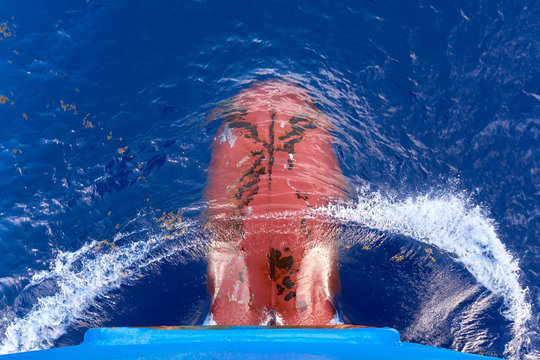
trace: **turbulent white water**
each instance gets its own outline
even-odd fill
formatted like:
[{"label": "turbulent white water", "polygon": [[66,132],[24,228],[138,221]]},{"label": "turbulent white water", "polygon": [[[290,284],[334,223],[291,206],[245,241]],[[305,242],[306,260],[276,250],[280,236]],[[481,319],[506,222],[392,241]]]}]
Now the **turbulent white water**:
[{"label": "turbulent white water", "polygon": [[507,250],[497,235],[494,223],[479,206],[472,205],[466,198],[454,195],[425,195],[400,199],[388,194],[372,191],[367,187],[358,190],[358,200],[349,203],[333,204],[316,210],[341,222],[353,222],[366,227],[389,233],[399,234],[433,246],[453,255],[454,260],[463,264],[479,283],[496,295],[503,299],[505,307],[501,314],[512,323],[513,339],[506,345],[505,353],[512,358],[521,358],[520,353],[522,347],[528,340],[526,336],[528,323],[531,319],[531,305],[527,299],[528,289],[522,288],[519,279],[520,270],[518,262]]},{"label": "turbulent white water", "polygon": [[[508,252],[495,231],[495,224],[480,207],[472,205],[466,198],[454,195],[424,195],[402,199],[366,188],[362,188],[356,201],[334,204],[314,210],[318,213],[329,217],[332,222],[353,223],[383,232],[400,234],[435,247],[452,255],[454,260],[464,265],[479,283],[504,301],[503,316],[512,322],[513,339],[506,345],[506,355],[512,358],[527,358],[521,351],[527,340],[527,327],[532,315],[531,306],[527,299],[527,289],[522,288],[519,281],[520,268],[517,260]],[[165,234],[151,235],[145,229],[134,233],[120,233],[116,235],[113,246],[93,241],[76,251],[59,253],[48,270],[35,274],[27,287],[38,286],[47,281],[56,282],[57,290],[53,295],[39,297],[31,310],[24,316],[2,321],[5,325],[5,334],[0,345],[0,353],[34,350],[51,347],[58,338],[66,333],[71,325],[88,317],[88,310],[95,304],[97,299],[145,274],[150,266],[168,258],[197,253],[204,241],[200,236],[200,228],[182,219],[182,238],[175,238]],[[180,228],[177,222],[175,228]]]},{"label": "turbulent white water", "polygon": [[[0,345],[0,354],[48,348],[61,336],[65,334],[71,324],[86,319],[89,308],[95,304],[98,297],[103,296],[143,275],[153,265],[174,255],[176,261],[180,257],[196,253],[201,244],[200,238],[191,235],[195,232],[194,227],[184,221],[182,225],[185,229],[181,239],[175,239],[166,234],[150,235],[144,230],[133,233],[118,233],[111,243],[105,244],[95,241],[89,242],[75,252],[60,252],[52,263],[49,270],[35,274],[27,287],[38,286],[46,281],[56,282],[58,290],[54,295],[39,297],[33,307],[24,317],[14,318],[6,325],[4,336]],[[140,240],[127,242],[121,245],[117,245],[134,236]]]}]

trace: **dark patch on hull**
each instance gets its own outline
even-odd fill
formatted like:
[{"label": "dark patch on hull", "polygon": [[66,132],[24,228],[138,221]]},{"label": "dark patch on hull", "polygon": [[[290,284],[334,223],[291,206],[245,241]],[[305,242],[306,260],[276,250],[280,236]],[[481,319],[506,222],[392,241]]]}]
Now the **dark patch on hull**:
[{"label": "dark patch on hull", "polygon": [[[283,136],[278,137],[278,140],[283,141],[282,146],[276,146],[275,131],[275,118],[277,114],[274,110],[270,115],[271,121],[269,128],[269,143],[259,137],[258,127],[244,120],[248,113],[246,109],[227,117],[225,121],[226,126],[231,129],[239,129],[241,132],[240,136],[262,145],[262,150],[250,151],[253,161],[253,165],[243,173],[238,182],[241,183],[247,179],[249,180],[237,188],[233,196],[238,200],[235,216],[242,216],[242,209],[246,208],[259,190],[258,184],[261,180],[261,176],[268,174],[268,189],[271,190],[273,166],[275,159],[275,151],[280,151],[287,152],[291,158],[287,162],[287,168],[290,172],[294,167],[294,163],[291,159],[295,153],[295,145],[302,141],[306,130],[318,128],[317,120],[310,117],[298,116],[292,116],[288,121],[292,129]],[[307,201],[308,195],[297,192],[297,198],[302,200]],[[262,161],[268,159],[267,166],[263,166]],[[264,156],[266,151],[268,157]]]},{"label": "dark patch on hull", "polygon": [[280,278],[280,269],[286,273],[290,272],[294,264],[293,256],[282,257],[282,252],[271,247],[269,256],[267,254],[269,269],[269,276],[270,280],[275,281]]},{"label": "dark patch on hull", "polygon": [[287,301],[291,300],[292,298],[296,297],[296,292],[292,291],[290,292],[285,296],[284,300]]}]

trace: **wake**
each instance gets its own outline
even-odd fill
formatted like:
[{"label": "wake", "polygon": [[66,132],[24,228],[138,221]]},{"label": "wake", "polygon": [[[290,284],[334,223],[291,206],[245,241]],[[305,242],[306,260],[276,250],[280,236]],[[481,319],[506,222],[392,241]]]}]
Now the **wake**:
[{"label": "wake", "polygon": [[430,194],[402,199],[380,192],[373,192],[367,186],[358,190],[358,198],[355,202],[331,204],[315,211],[342,222],[353,222],[361,226],[389,233],[399,234],[436,247],[450,254],[456,262],[463,264],[476,280],[495,295],[503,299],[504,305],[501,314],[512,323],[512,340],[505,346],[505,354],[515,359],[520,358],[521,347],[529,341],[527,337],[527,324],[532,319],[531,305],[527,300],[528,290],[521,287],[519,280],[520,268],[517,260],[508,252],[495,231],[495,224],[479,206],[472,205],[466,198],[453,195],[444,195],[434,196]]},{"label": "wake", "polygon": [[[334,223],[353,223],[382,232],[398,234],[435,247],[450,254],[454,261],[463,264],[481,285],[503,300],[504,306],[500,313],[512,323],[512,339],[506,344],[505,355],[513,359],[534,357],[534,354],[523,354],[522,350],[530,341],[527,334],[532,315],[531,305],[528,301],[528,289],[522,287],[519,281],[521,271],[518,262],[507,250],[497,235],[495,223],[479,206],[475,206],[463,196],[429,194],[402,199],[380,192],[375,192],[366,187],[359,189],[357,201],[333,204],[313,210],[316,215],[322,215]],[[57,289],[53,295],[38,297],[31,310],[24,316],[0,320],[5,330],[0,349],[1,354],[49,348],[76,322],[87,319],[92,320],[88,310],[97,303],[97,299],[136,280],[166,259],[192,258],[205,255],[206,235],[198,222],[176,216],[164,216],[158,220],[164,230],[154,235],[146,228],[131,232],[118,233],[112,242],[105,245],[97,241],[91,241],[76,251],[59,253],[53,261],[49,270],[35,274],[27,288],[31,288],[49,281],[56,283]],[[269,215],[290,217],[290,213]],[[356,241],[361,242],[363,237],[357,237]],[[110,246],[105,252],[103,246]],[[351,245],[351,239],[345,239]]]},{"label": "wake", "polygon": [[[143,276],[152,266],[156,266],[161,262],[174,256],[175,261],[186,257],[199,256],[203,247],[196,223],[183,219],[180,221],[164,222],[167,231],[151,235],[148,228],[126,233],[118,233],[111,242],[92,241],[73,252],[60,252],[52,262],[49,270],[35,273],[25,291],[50,281],[56,284],[57,291],[54,295],[38,297],[37,301],[26,315],[8,321],[0,347],[0,354],[51,348],[57,339],[66,333],[68,329],[75,321],[92,320],[88,310],[95,304],[97,299]],[[140,239],[133,242],[133,238]]]}]

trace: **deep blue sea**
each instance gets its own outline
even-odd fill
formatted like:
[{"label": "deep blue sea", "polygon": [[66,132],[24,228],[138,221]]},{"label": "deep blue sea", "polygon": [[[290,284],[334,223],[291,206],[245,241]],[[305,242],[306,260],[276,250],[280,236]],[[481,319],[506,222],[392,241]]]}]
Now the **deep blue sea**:
[{"label": "deep blue sea", "polygon": [[221,122],[208,117],[219,104],[259,80],[280,78],[306,88],[333,123],[334,150],[351,187],[350,200],[319,209],[343,229],[340,238],[341,293],[335,298],[344,323],[398,328],[402,340],[515,359],[540,359],[540,2],[534,0],[414,1],[272,1],[0,0],[0,311],[0,354],[81,343],[84,331],[92,327],[202,324],[210,308],[206,283],[205,190],[212,141]]}]

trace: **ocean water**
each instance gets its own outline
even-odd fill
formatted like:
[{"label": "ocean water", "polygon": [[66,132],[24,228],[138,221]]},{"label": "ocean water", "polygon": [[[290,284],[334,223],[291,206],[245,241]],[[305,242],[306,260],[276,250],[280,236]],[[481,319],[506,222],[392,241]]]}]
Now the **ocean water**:
[{"label": "ocean water", "polygon": [[212,141],[221,122],[209,116],[219,104],[256,81],[279,78],[306,88],[333,123],[334,150],[351,187],[349,199],[313,210],[339,226],[341,291],[336,300],[341,319],[346,323],[394,327],[400,331],[402,340],[515,359],[540,359],[540,245],[540,68],[540,4],[536,1],[368,1],[346,2],[302,1],[73,1],[0,0],[0,283],[0,354],[80,343],[85,330],[92,327],[202,324],[209,310],[206,274],[205,190]]}]

